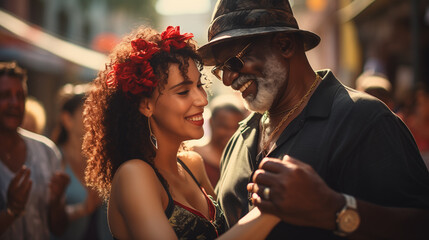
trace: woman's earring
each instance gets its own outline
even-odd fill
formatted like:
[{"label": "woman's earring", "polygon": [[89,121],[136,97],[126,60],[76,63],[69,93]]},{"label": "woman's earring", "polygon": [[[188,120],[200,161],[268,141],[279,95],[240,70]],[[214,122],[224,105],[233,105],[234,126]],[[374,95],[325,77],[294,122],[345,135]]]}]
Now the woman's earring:
[{"label": "woman's earring", "polygon": [[148,125],[150,133],[150,140],[153,146],[157,149],[158,149],[158,146],[156,137],[152,132],[150,122],[150,118],[148,118]]}]

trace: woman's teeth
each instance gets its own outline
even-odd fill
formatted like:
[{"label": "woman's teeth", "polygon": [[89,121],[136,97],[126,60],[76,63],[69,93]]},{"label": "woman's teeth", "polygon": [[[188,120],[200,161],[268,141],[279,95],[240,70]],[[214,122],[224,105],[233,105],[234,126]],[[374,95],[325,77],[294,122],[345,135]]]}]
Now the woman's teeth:
[{"label": "woman's teeth", "polygon": [[199,116],[195,116],[187,118],[188,120],[193,121],[199,121],[203,119],[203,116],[201,115],[197,115]]}]

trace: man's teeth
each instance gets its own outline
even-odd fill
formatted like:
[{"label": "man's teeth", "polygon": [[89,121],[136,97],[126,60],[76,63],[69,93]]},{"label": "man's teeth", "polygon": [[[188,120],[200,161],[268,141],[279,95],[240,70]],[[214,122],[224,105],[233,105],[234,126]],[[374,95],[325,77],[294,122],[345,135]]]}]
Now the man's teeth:
[{"label": "man's teeth", "polygon": [[187,118],[188,120],[193,121],[199,121],[203,119],[203,116],[201,115],[197,115],[199,116],[195,116]]},{"label": "man's teeth", "polygon": [[249,81],[245,83],[239,90],[241,93],[245,91],[248,87],[249,86],[250,86],[253,81]]}]

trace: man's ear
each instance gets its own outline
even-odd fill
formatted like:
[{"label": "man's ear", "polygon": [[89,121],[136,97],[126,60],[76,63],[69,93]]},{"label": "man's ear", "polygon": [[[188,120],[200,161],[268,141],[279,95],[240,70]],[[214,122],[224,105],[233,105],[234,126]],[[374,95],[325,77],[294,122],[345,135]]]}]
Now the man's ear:
[{"label": "man's ear", "polygon": [[152,116],[153,112],[153,104],[150,98],[142,98],[139,105],[139,111],[148,118]]},{"label": "man's ear", "polygon": [[279,33],[275,35],[273,39],[273,43],[276,48],[280,50],[282,56],[286,58],[288,58],[292,57],[295,53],[296,49],[296,39],[293,34],[283,33]]}]

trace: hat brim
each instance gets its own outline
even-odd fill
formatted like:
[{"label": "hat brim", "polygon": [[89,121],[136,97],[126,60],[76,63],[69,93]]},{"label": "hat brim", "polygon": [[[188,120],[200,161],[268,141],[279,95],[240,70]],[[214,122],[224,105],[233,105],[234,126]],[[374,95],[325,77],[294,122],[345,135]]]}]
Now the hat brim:
[{"label": "hat brim", "polygon": [[198,51],[203,59],[204,65],[210,66],[217,65],[213,53],[212,48],[217,45],[229,41],[238,40],[242,38],[246,38],[261,35],[278,32],[284,32],[299,33],[303,36],[304,46],[305,52],[317,46],[320,41],[320,37],[314,33],[307,31],[290,27],[261,27],[257,28],[235,29],[231,30],[222,32],[218,34],[210,41],[199,48]]}]

